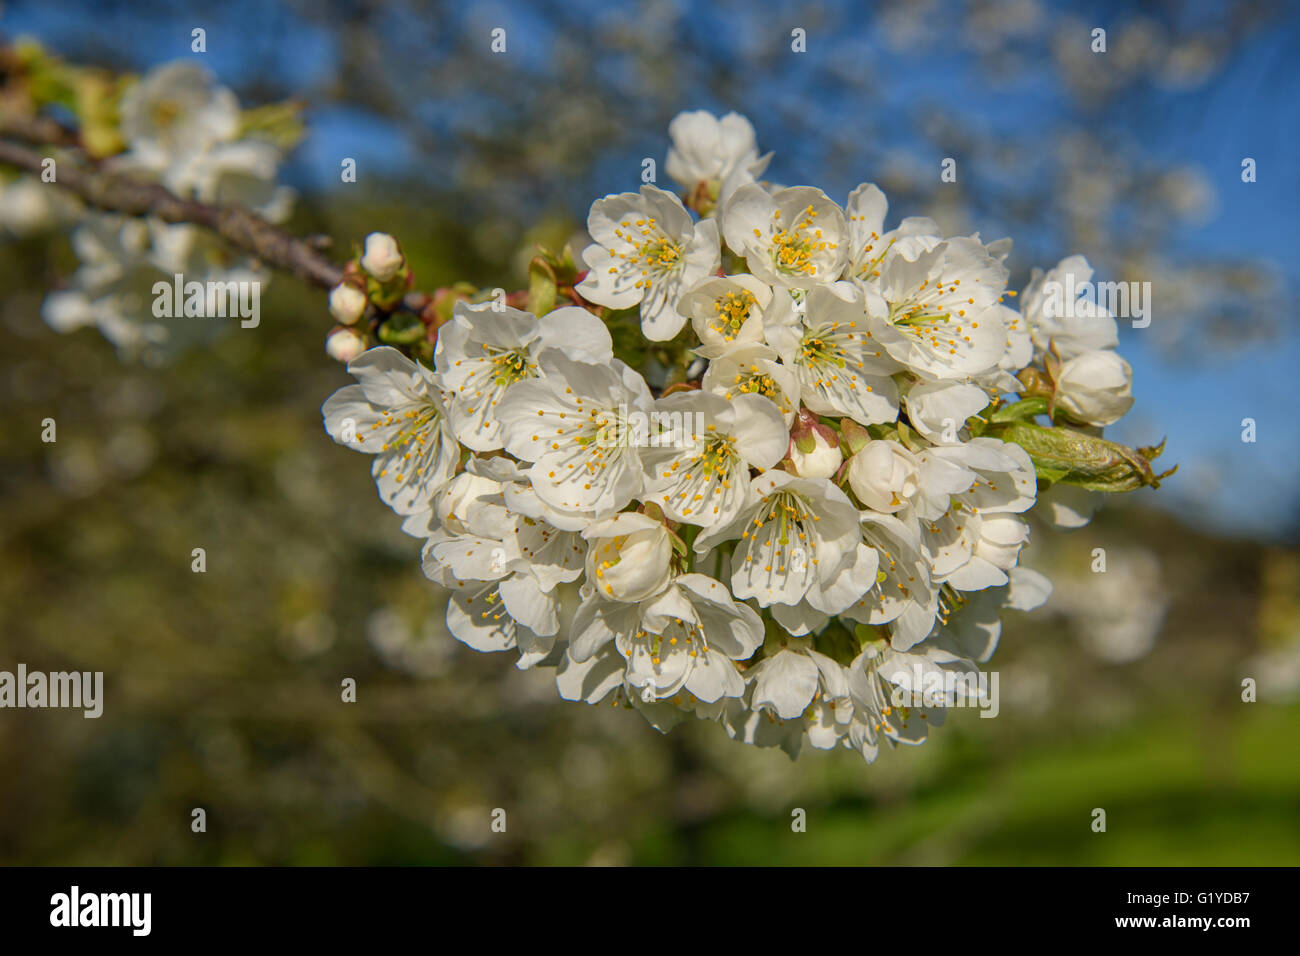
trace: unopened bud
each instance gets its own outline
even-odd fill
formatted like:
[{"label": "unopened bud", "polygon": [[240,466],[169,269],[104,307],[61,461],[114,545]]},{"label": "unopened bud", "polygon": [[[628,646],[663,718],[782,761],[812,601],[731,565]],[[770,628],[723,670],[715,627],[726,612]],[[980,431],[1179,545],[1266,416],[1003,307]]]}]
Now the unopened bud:
[{"label": "unopened bud", "polygon": [[352,328],[342,327],[337,327],[327,335],[325,350],[330,357],[342,363],[349,363],[367,349],[365,338]]},{"label": "unopened bud", "polygon": [[823,431],[830,432],[833,440],[834,433],[824,426],[815,426],[803,437],[793,441],[789,456],[796,472],[799,476],[809,478],[829,478],[835,475],[843,461],[843,455],[837,441],[833,444],[823,435]]},{"label": "unopened bud", "polygon": [[1132,369],[1124,359],[1112,351],[1093,351],[1084,353],[1060,364],[1056,377],[1055,406],[1062,409],[1077,421],[1096,426],[1112,425],[1131,408],[1135,401],[1131,394]]},{"label": "unopened bud", "polygon": [[396,276],[404,264],[404,259],[395,239],[387,234],[376,232],[366,236],[364,253],[361,259],[361,266],[370,275],[383,284],[388,282]]},{"label": "unopened bud", "polygon": [[329,298],[329,309],[332,316],[342,325],[354,325],[364,313],[367,303],[367,298],[363,291],[347,283],[341,283],[332,289]]}]

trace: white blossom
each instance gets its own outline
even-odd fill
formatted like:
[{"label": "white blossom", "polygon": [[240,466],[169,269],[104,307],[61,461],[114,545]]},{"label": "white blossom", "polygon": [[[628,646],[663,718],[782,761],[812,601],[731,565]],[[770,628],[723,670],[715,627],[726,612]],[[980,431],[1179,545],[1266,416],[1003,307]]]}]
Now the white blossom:
[{"label": "white blossom", "polygon": [[383,347],[368,350],[348,364],[348,370],[360,383],[340,388],[322,407],[326,430],[335,441],[357,451],[376,455],[372,470],[382,500],[401,516],[428,510],[433,497],[455,474],[460,450],[451,428],[447,408],[432,371],[412,361],[393,348]]},{"label": "white blossom", "polygon": [[673,548],[666,528],[662,523],[644,514],[626,511],[611,518],[593,522],[581,533],[589,545],[586,561],[587,580],[605,599],[626,602],[638,602],[657,594],[668,586],[671,576],[669,562]]},{"label": "white blossom", "polygon": [[742,274],[731,276],[713,276],[700,281],[683,296],[679,304],[679,311],[690,319],[694,330],[704,346],[716,348],[721,355],[726,347],[748,343],[757,343],[763,340],[763,313],[772,300],[772,288],[749,275]]},{"label": "white blossom", "polygon": [[[1040,268],[1033,270],[1029,284],[1025,287],[1020,304],[1028,325],[1036,356],[1040,358],[1055,345],[1057,355],[1064,361],[1086,352],[1114,349],[1118,344],[1118,332],[1115,319],[1098,304],[1083,298],[1082,291],[1093,275],[1093,270],[1084,257],[1076,255],[1065,258],[1045,274]],[[1074,299],[1067,299],[1065,292],[1072,287],[1079,293]]]},{"label": "white blossom", "polygon": [[354,330],[349,328],[336,328],[327,335],[325,351],[333,360],[346,364],[359,357],[366,350],[366,343],[364,338]]},{"label": "white blossom", "polygon": [[714,353],[705,348],[696,351],[706,356],[713,356],[702,380],[702,388],[730,400],[749,394],[766,397],[776,405],[787,425],[793,420],[799,406],[801,394],[799,380],[793,369],[778,362],[779,356],[775,349],[759,344],[736,346]]},{"label": "white blossom", "polygon": [[806,439],[812,443],[812,448],[807,452],[800,450],[798,442],[792,443],[789,452],[789,457],[795,473],[801,477],[814,478],[833,478],[838,471],[843,461],[843,454],[838,444],[833,445],[816,429],[812,429]]},{"label": "white blossom", "polygon": [[652,341],[672,340],[687,320],[677,309],[683,293],[718,268],[720,257],[717,226],[711,219],[695,223],[676,196],[647,183],[638,193],[615,194],[594,202],[588,217],[588,231],[595,242],[582,253],[589,272],[577,289],[586,299],[617,310],[639,305],[643,334]]},{"label": "white blossom", "polygon": [[612,645],[608,658],[623,670],[604,693],[625,680],[641,700],[661,700],[685,692],[706,703],[741,695],[745,683],[733,663],[750,657],[762,641],[763,629],[757,614],[749,606],[736,602],[722,584],[702,574],[684,574],[674,579],[669,587],[642,603],[632,604],[605,601],[593,592],[581,605],[575,617],[568,658],[577,664],[587,663]]},{"label": "white blossom", "polygon": [[[500,302],[456,303],[451,319],[435,326],[432,370],[389,347],[367,350],[348,365],[358,380],[325,403],[326,428],[336,441],[372,454],[381,495],[423,545],[423,570],[447,590],[446,628],[458,641],[483,652],[515,651],[519,668],[552,668],[563,700],[625,704],[664,733],[690,717],[717,722],[736,740],[789,752],[845,748],[872,763],[884,743],[917,745],[973,690],[986,707],[981,670],[1001,641],[1003,614],[1041,606],[1053,590],[1044,576],[1020,564],[1043,465],[1002,436],[1037,427],[1046,395],[1083,442],[1131,407],[1131,368],[1114,353],[1113,318],[1064,306],[1051,283],[1091,275],[1080,256],[1034,276],[1017,312],[1006,287],[1010,241],[944,236],[930,219],[910,218],[886,230],[887,200],[872,183],[854,189],[843,212],[817,188],[759,185],[763,165],[747,120],[686,112],[674,119],[668,172],[686,188],[698,221],[678,198],[653,186],[596,200],[589,215],[588,274],[571,290],[556,268],[559,307],[539,317]],[[145,273],[192,252],[187,233],[100,234],[85,241],[133,249]],[[1058,527],[1086,524],[1099,496],[1061,479],[1045,494],[1039,513]],[[365,293],[344,283],[330,293],[335,339],[360,347],[364,330],[350,328],[370,307]],[[405,265],[395,239],[371,234],[361,266],[381,283],[397,279]],[[114,289],[132,271],[101,250],[87,258],[85,286]],[[624,342],[634,308],[646,347]],[[95,311],[90,300],[64,310],[69,323]],[[173,164],[172,171],[202,169],[197,159]],[[428,357],[423,339],[410,352]]]},{"label": "white blossom", "polygon": [[656,434],[657,444],[643,454],[648,471],[646,496],[674,520],[693,523],[707,528],[731,522],[748,500],[750,467],[766,470],[777,464],[787,449],[788,437],[780,411],[772,401],[758,394],[740,394],[729,400],[706,391],[694,390],[670,395],[656,401],[655,410],[661,420],[673,423],[672,429]]},{"label": "white blossom", "polygon": [[599,519],[615,514],[643,491],[644,480],[641,450],[647,440],[652,397],[642,377],[618,360],[599,365],[571,360],[559,349],[545,349],[537,357],[541,378],[520,380],[508,389],[497,407],[505,449],[521,461],[532,462],[528,479],[539,498],[561,514]]},{"label": "white blossom", "polygon": [[772,154],[759,157],[754,129],[747,118],[733,111],[720,118],[703,110],[681,112],[670,122],[668,130],[672,143],[668,152],[666,168],[667,174],[688,191],[696,189],[701,183],[714,190],[717,200],[725,201],[737,187],[754,181],[766,168]]},{"label": "white blossom", "polygon": [[894,358],[926,380],[962,379],[995,369],[1008,347],[1005,311],[999,307],[1008,270],[975,238],[934,239],[929,237],[911,237],[907,243],[898,243],[886,254],[865,294],[866,311],[877,321],[871,327],[881,346]]},{"label": "white blossom", "polygon": [[747,266],[756,277],[774,286],[806,288],[816,283],[833,281],[839,277],[847,254],[847,232],[843,211],[820,190],[807,186],[790,187],[771,194],[756,183],[739,187],[731,196],[722,211],[722,230],[728,247],[745,258]]},{"label": "white blossom", "polygon": [[864,425],[895,421],[899,413],[898,390],[891,374],[900,369],[899,363],[884,351],[869,326],[858,291],[845,283],[841,287],[818,286],[797,298],[782,290],[764,325],[769,343],[777,349],[783,363],[795,371],[803,404],[817,414],[847,416]]},{"label": "white blossom", "polygon": [[451,419],[459,442],[478,452],[503,448],[502,427],[497,408],[508,387],[516,382],[538,376],[537,355],[545,348],[555,348],[574,361],[603,364],[613,361],[612,342],[606,326],[584,309],[569,307],[554,310],[539,320],[527,312],[490,303],[475,305],[457,302],[452,320],[439,328],[434,363],[442,385],[451,395]]},{"label": "white blossom", "polygon": [[353,325],[360,319],[367,305],[367,300],[365,292],[352,285],[345,283],[340,283],[331,290],[329,298],[329,309],[332,316],[343,325]]}]

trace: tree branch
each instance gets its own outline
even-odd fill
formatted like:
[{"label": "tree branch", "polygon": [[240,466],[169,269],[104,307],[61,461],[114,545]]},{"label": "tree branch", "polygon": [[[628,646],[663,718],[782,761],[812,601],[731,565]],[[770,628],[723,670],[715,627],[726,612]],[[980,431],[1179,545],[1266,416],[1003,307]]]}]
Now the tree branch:
[{"label": "tree branch", "polygon": [[75,130],[54,119],[45,116],[10,113],[0,120],[0,135],[34,145],[50,144],[69,147],[80,147],[80,139]]},{"label": "tree branch", "polygon": [[[58,158],[54,185],[69,191],[100,210],[134,216],[150,216],[172,224],[188,223],[204,227],[216,233],[230,244],[277,268],[287,271],[312,284],[327,289],[337,284],[342,276],[342,269],[306,242],[278,228],[259,216],[241,207],[207,203],[181,198],[160,185],[141,181],[104,170],[87,168],[67,158]],[[46,155],[21,144],[0,139],[0,162],[40,175]]]}]

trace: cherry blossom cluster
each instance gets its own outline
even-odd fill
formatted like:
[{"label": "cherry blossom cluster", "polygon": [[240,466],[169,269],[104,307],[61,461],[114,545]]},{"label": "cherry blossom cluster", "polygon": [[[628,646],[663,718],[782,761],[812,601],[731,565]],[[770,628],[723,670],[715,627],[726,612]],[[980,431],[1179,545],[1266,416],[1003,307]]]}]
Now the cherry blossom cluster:
[{"label": "cherry blossom cluster", "polygon": [[898,701],[922,679],[977,675],[998,644],[1003,609],[1032,610],[1051,593],[1045,577],[1018,564],[1040,488],[1062,478],[1048,516],[1055,524],[1083,524],[1104,481],[1042,463],[1008,435],[1065,433],[1093,439],[1131,407],[1130,368],[1118,357],[1116,320],[1091,303],[1061,303],[1055,293],[1067,273],[1086,281],[1088,264],[1077,256],[1035,276],[1018,301],[1007,288],[1009,241],[945,235],[929,218],[907,218],[888,228],[886,197],[871,183],[854,189],[842,207],[817,188],[758,182],[767,165],[746,118],[693,112],[673,120],[667,168],[682,194],[649,185],[593,203],[580,265],[558,296],[461,296],[428,329],[429,357],[350,331],[374,299],[406,285],[407,267],[395,239],[375,233],[330,299],[357,384],[341,388],[322,407],[327,431],[336,441],[371,456],[380,497],[423,544],[423,572],[451,592],[446,621],[453,636],[476,650],[513,653],[520,668],[552,668],[561,698],[632,706],[664,732],[689,715],[717,722],[734,738],[760,746],[850,748],[872,762],[882,743],[921,743],[952,701],[941,694],[922,706]]}]

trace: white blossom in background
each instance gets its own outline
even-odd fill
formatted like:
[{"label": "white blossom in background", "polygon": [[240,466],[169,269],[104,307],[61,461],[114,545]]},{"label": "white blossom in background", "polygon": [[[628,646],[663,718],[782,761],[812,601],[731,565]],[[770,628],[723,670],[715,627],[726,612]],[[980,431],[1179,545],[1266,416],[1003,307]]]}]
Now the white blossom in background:
[{"label": "white blossom in background", "polygon": [[724,202],[739,186],[754,182],[766,169],[772,154],[760,157],[753,127],[747,118],[733,112],[719,118],[705,111],[689,111],[678,114],[669,125],[670,144],[666,166],[666,173],[689,193],[702,185],[712,192],[714,200]]},{"label": "white blossom in background", "polygon": [[74,219],[77,213],[76,203],[68,196],[31,175],[20,175],[10,178],[0,176],[0,236],[27,238],[43,234]]},{"label": "white blossom in background", "polygon": [[193,228],[106,214],[90,214],[74,231],[71,238],[80,263],[67,287],[48,293],[42,307],[42,317],[53,330],[64,333],[83,327],[94,327],[126,357],[151,365],[163,364],[185,349],[210,342],[238,318],[224,320],[178,314],[164,318],[154,316],[155,284],[162,281],[171,287],[177,274],[200,281],[257,282],[262,275],[235,261],[226,267],[211,260],[211,241]]},{"label": "white blossom in background", "polygon": [[1113,548],[1108,551],[1106,573],[1094,573],[1088,570],[1066,576],[1056,585],[1054,607],[1068,617],[1082,645],[1098,659],[1112,663],[1123,663],[1139,659],[1151,652],[1157,641],[1170,603],[1168,588],[1162,579],[1159,560],[1153,552],[1142,548]]},{"label": "white blossom in background", "polygon": [[[172,282],[175,275],[202,283],[257,283],[260,293],[269,282],[268,272],[208,232],[188,223],[169,224],[157,219],[133,220],[115,214],[85,211],[73,235],[73,245],[82,264],[67,287],[49,294],[42,312],[47,324],[61,333],[92,324],[127,357],[158,365],[186,349],[210,341],[238,324],[238,319],[216,315],[155,315],[153,282]],[[290,215],[294,192],[276,181],[283,152],[269,141],[242,136],[240,107],[232,91],[218,85],[208,71],[190,60],[157,66],[126,90],[122,98],[120,129],[127,150],[104,161],[106,169],[157,182],[183,198],[244,206],[275,223]],[[326,346],[332,356],[346,361],[352,347],[346,339]]]},{"label": "white blossom in background", "polygon": [[120,130],[129,147],[144,162],[152,162],[158,170],[170,167],[183,157],[204,152],[216,144],[234,140],[239,132],[240,112],[238,102],[231,91],[217,85],[210,72],[196,63],[186,60],[162,65],[152,70],[131,87],[122,97]]}]

